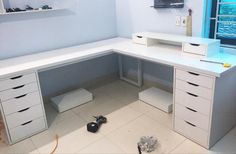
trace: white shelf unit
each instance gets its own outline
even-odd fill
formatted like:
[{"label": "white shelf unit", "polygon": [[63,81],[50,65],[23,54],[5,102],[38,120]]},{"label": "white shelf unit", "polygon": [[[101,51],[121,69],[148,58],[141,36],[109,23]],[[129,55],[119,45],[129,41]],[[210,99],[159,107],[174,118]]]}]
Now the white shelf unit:
[{"label": "white shelf unit", "polygon": [[53,7],[52,9],[48,9],[44,10],[43,9],[35,10],[31,10],[16,12],[6,12],[6,9],[4,5],[4,0],[0,0],[0,15],[9,15],[24,14],[33,13],[44,12],[48,12],[55,11],[64,10],[64,8],[60,8],[53,6]]},{"label": "white shelf unit", "polygon": [[145,32],[141,32],[143,33],[139,33],[133,34],[133,41],[134,43],[144,45],[148,47],[151,46],[156,46],[163,43],[168,44],[174,45],[182,47],[182,51],[181,51],[183,55],[187,55],[199,57],[208,57],[213,55],[219,52],[220,46],[220,40],[203,38],[178,35],[167,34],[159,33]]}]

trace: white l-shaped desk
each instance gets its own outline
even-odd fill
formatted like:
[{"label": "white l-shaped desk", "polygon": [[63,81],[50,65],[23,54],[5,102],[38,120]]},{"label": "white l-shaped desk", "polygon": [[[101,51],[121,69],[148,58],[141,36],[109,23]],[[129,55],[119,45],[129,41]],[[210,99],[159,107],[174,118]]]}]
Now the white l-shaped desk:
[{"label": "white l-shaped desk", "polygon": [[204,147],[209,148],[212,146],[230,130],[236,123],[236,95],[234,94],[236,90],[236,56],[225,53],[219,53],[211,57],[205,59],[220,61],[232,64],[232,68],[225,68],[220,65],[202,62],[197,58],[182,55],[180,47],[176,46],[164,45],[152,46],[148,47],[132,43],[132,40],[123,38],[114,38],[93,43],[50,51],[3,60],[0,61],[0,89],[1,109],[9,141],[12,144],[46,129],[47,125],[38,76],[38,72],[55,68],[115,53],[134,57],[139,59],[167,65],[174,67],[174,100],[173,129],[179,133],[191,139]]}]

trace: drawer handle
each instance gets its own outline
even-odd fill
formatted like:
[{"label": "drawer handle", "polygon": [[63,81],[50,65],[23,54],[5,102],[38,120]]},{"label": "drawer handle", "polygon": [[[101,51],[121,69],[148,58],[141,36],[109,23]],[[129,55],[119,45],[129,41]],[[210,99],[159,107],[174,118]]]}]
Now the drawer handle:
[{"label": "drawer handle", "polygon": [[200,46],[200,44],[189,43],[191,44],[189,45],[196,46]]},{"label": "drawer handle", "polygon": [[19,111],[18,112],[20,113],[26,111],[30,109],[30,107]]},{"label": "drawer handle", "polygon": [[185,121],[186,123],[194,127],[195,127],[197,126],[187,121]]},{"label": "drawer handle", "polygon": [[23,126],[31,123],[32,121],[33,120],[29,121],[23,124],[20,124]]},{"label": "drawer handle", "polygon": [[137,36],[137,38],[144,38],[141,36]]},{"label": "drawer handle", "polygon": [[199,76],[200,74],[195,73],[191,72],[187,72],[192,75]]},{"label": "drawer handle", "polygon": [[18,99],[26,96],[28,94],[26,94],[19,96],[15,97],[15,99]]},{"label": "drawer handle", "polygon": [[22,77],[23,77],[23,75],[19,75],[21,76],[18,76],[10,78],[12,80],[18,79]]},{"label": "drawer handle", "polygon": [[189,82],[187,82],[188,84],[198,87],[199,85]]},{"label": "drawer handle", "polygon": [[188,92],[186,93],[192,96],[197,97],[199,96]]},{"label": "drawer handle", "polygon": [[193,112],[197,112],[197,111],[188,107],[185,108]]},{"label": "drawer handle", "polygon": [[22,86],[18,86],[11,89],[18,89],[24,87],[26,85],[20,85]]}]

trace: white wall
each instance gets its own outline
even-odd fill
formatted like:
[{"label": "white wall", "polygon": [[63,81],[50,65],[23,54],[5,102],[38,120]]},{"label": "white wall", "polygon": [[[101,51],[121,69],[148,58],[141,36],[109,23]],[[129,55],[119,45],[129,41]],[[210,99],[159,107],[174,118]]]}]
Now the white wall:
[{"label": "white wall", "polygon": [[190,7],[193,11],[193,36],[201,36],[202,32],[202,28],[204,8],[204,0],[185,0],[185,7],[182,9],[156,9],[149,7],[153,5],[153,0],[116,0],[117,25],[118,33],[120,36],[131,37],[132,33],[144,31],[149,31],[164,32],[178,34],[185,34],[185,28],[181,27],[175,25],[175,20],[176,16],[184,16],[188,15],[188,10]]},{"label": "white wall", "polygon": [[110,38],[116,36],[116,23],[115,4],[115,0],[19,0],[6,0],[6,2],[10,2],[11,7],[23,6],[28,3],[32,6],[38,6],[47,2],[56,1],[58,6],[70,8],[64,11],[48,12],[28,14],[0,16],[0,59],[34,53],[73,45],[77,45],[98,40]]}]

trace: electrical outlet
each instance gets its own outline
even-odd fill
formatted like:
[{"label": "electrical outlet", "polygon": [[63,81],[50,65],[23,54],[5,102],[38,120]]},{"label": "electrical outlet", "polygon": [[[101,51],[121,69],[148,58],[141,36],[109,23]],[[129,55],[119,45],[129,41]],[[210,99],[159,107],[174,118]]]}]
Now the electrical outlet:
[{"label": "electrical outlet", "polygon": [[180,26],[181,24],[181,17],[180,16],[176,16],[176,23],[175,21],[176,25],[176,26]]},{"label": "electrical outlet", "polygon": [[182,16],[181,19],[181,25],[182,27],[186,27],[187,23],[187,17],[186,16]]}]

